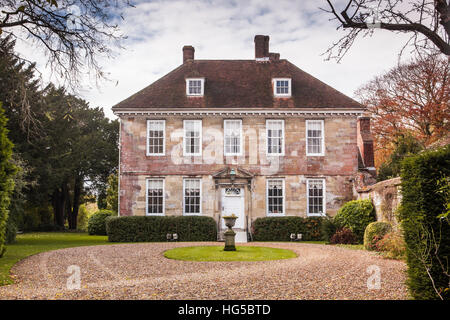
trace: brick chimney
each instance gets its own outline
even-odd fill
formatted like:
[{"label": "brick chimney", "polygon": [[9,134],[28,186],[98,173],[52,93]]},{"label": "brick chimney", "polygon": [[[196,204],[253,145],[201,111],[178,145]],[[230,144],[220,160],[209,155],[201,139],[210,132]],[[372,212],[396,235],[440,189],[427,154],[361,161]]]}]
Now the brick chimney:
[{"label": "brick chimney", "polygon": [[260,61],[270,61],[268,60],[274,61],[279,60],[280,56],[279,53],[273,53],[269,52],[269,40],[270,40],[269,36],[260,35],[256,35],[254,39],[255,45],[255,60]]},{"label": "brick chimney", "polygon": [[188,60],[194,60],[194,56],[195,50],[193,46],[189,46],[188,45],[184,46],[182,50],[183,50],[183,63],[184,63]]},{"label": "brick chimney", "polygon": [[373,139],[370,128],[370,117],[359,117],[357,123],[357,142],[360,154],[362,159],[363,165],[365,169],[369,170],[369,172],[373,173],[375,172],[374,157]]},{"label": "brick chimney", "polygon": [[269,56],[269,36],[260,35],[256,35],[254,39],[255,45],[255,59],[261,59],[268,58]]}]

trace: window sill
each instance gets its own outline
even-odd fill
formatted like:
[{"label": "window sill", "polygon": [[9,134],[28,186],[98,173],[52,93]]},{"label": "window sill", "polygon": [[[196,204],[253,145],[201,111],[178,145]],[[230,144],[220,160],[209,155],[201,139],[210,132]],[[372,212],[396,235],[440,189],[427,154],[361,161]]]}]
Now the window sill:
[{"label": "window sill", "polygon": [[306,154],[307,157],[322,157],[326,156],[322,153],[323,154]]},{"label": "window sill", "polygon": [[267,213],[266,216],[269,217],[283,217],[286,215],[283,213]]},{"label": "window sill", "polygon": [[234,154],[229,153],[225,153],[224,156],[242,156],[242,153],[232,153]]},{"label": "window sill", "polygon": [[326,213],[313,214],[307,213],[307,217],[322,217],[326,216]]},{"label": "window sill", "polygon": [[198,154],[183,154],[184,157],[199,157],[203,155],[200,153]]},{"label": "window sill", "polygon": [[161,154],[147,153],[146,156],[151,157],[160,157],[165,156],[165,153]]}]

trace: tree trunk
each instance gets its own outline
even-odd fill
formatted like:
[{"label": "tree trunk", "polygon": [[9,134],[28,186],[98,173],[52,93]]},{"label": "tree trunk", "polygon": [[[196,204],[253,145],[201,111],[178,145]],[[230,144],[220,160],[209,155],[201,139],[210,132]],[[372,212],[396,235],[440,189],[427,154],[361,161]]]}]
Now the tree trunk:
[{"label": "tree trunk", "polygon": [[64,227],[64,198],[62,193],[60,189],[55,189],[52,196],[52,203],[54,215],[54,221],[55,225],[57,225],[61,227]]},{"label": "tree trunk", "polygon": [[74,186],[73,205],[71,216],[71,221],[72,229],[76,229],[77,227],[77,219],[80,203],[81,192],[82,186],[82,180],[80,175],[77,175]]},{"label": "tree trunk", "polygon": [[73,229],[71,221],[71,216],[72,206],[71,202],[70,193],[69,187],[67,182],[66,181],[63,185],[62,190],[63,188],[63,194],[65,201],[65,207],[64,205],[65,213],[65,217],[67,218],[69,229]]}]

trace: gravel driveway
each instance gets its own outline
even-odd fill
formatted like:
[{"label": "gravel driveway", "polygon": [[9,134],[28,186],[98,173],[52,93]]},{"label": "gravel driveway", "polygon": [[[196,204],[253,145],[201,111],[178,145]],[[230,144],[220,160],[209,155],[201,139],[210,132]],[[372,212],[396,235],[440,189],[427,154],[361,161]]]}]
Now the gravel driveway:
[{"label": "gravel driveway", "polygon": [[[13,267],[12,272],[16,279],[16,284],[0,287],[0,298],[5,299],[408,299],[405,284],[405,264],[400,261],[383,259],[375,254],[360,250],[353,250],[327,245],[295,243],[250,243],[245,245],[292,249],[298,254],[297,258],[284,260],[251,262],[197,262],[170,260],[163,257],[163,252],[168,249],[181,246],[206,245],[215,245],[219,243],[189,243],[154,243],[128,244],[82,247],[57,250],[34,255],[19,262]],[[381,275],[381,288],[369,290],[367,286],[368,279],[378,267]],[[80,289],[67,289],[67,283],[77,284],[69,281],[78,269],[82,280]]]}]

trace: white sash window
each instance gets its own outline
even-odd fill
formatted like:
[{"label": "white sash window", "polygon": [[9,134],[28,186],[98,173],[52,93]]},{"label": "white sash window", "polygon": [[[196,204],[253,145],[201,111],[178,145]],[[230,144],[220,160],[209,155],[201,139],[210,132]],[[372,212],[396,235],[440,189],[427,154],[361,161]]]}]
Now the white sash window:
[{"label": "white sash window", "polygon": [[224,148],[225,156],[238,155],[242,155],[242,120],[224,120]]},{"label": "white sash window", "polygon": [[184,120],[184,155],[189,156],[201,156],[202,138],[202,120]]},{"label": "white sash window", "polygon": [[325,179],[307,179],[307,212],[308,216],[318,216],[325,215],[326,210],[325,209]]},{"label": "white sash window", "polygon": [[165,203],[164,196],[164,179],[147,179],[147,206],[147,210],[146,215],[164,215],[164,207]]},{"label": "white sash window", "polygon": [[307,156],[324,156],[324,120],[306,120],[306,146]]},{"label": "white sash window", "polygon": [[201,214],[201,179],[183,179],[183,199],[184,215],[197,215]]}]

